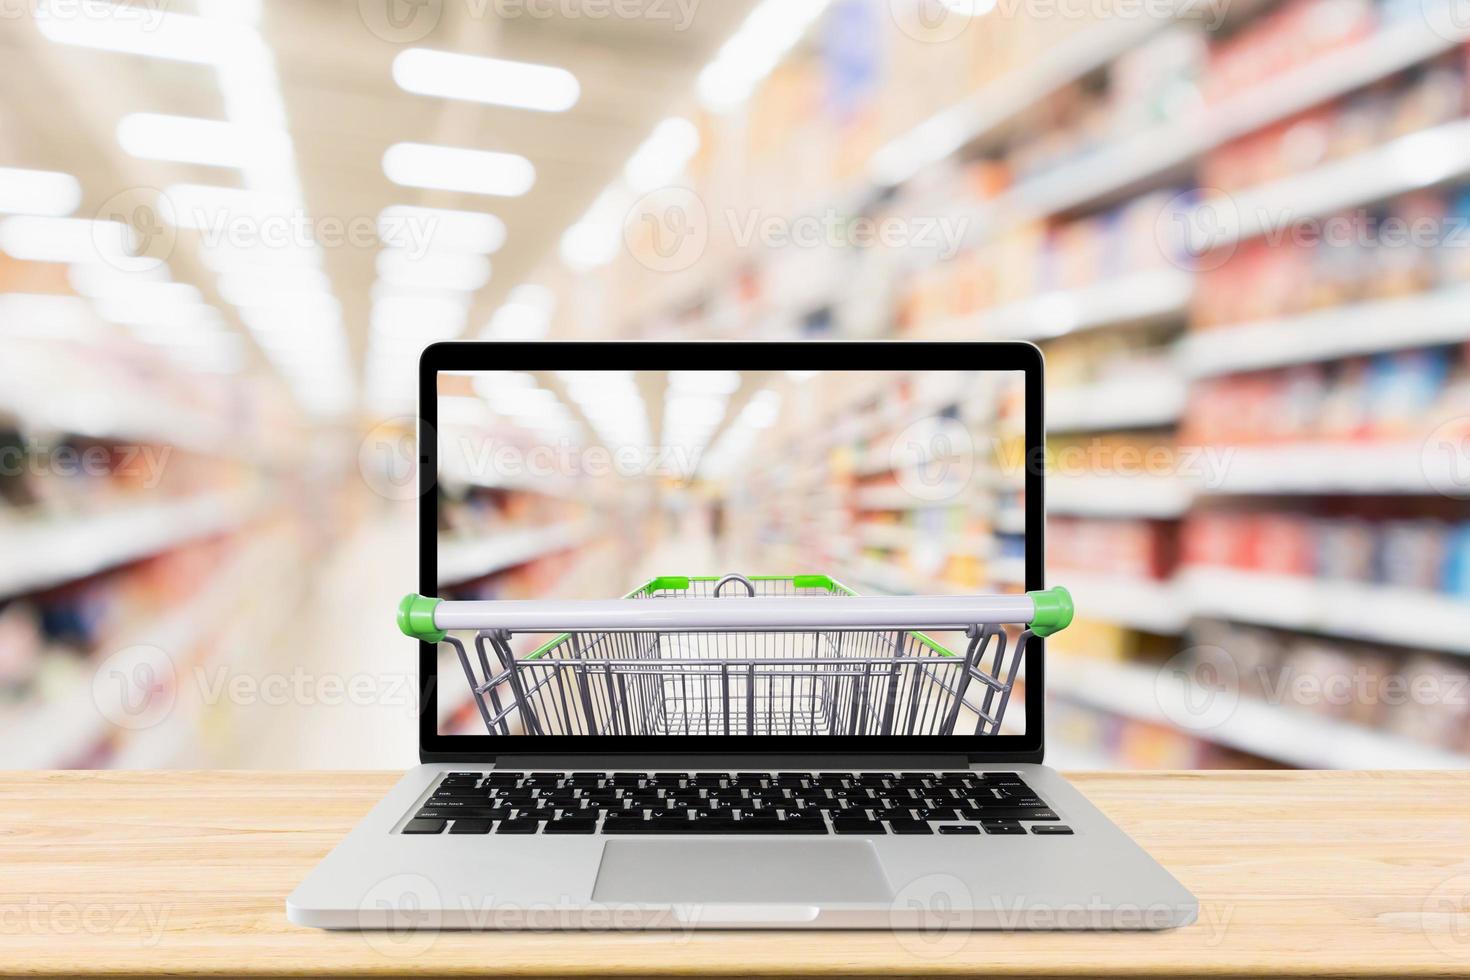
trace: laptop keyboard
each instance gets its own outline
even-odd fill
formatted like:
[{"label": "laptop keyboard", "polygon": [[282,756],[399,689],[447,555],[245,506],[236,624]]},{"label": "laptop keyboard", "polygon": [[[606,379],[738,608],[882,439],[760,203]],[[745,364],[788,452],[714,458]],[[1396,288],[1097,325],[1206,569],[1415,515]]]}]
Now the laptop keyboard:
[{"label": "laptop keyboard", "polygon": [[533,772],[496,770],[488,773],[458,772],[447,773],[401,831],[407,834],[537,834],[672,835],[683,834],[826,835],[830,834],[1071,835],[1056,813],[1014,772],[941,771],[838,773],[798,772]]}]

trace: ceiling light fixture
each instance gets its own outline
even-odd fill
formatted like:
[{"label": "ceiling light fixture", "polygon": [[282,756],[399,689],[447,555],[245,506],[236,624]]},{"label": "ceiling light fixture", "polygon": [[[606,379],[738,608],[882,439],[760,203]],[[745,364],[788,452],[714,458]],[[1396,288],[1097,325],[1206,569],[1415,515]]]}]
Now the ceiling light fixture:
[{"label": "ceiling light fixture", "polygon": [[395,82],[406,91],[417,94],[546,112],[560,112],[573,108],[580,96],[580,86],[575,76],[563,68],[420,48],[413,48],[400,52],[394,59],[392,71]]},{"label": "ceiling light fixture", "polygon": [[76,178],[66,173],[0,167],[0,213],[28,214],[56,217],[71,215],[81,203],[82,189]]},{"label": "ceiling light fixture", "polygon": [[230,122],[152,113],[135,113],[124,117],[117,125],[118,142],[126,152],[138,158],[223,167],[245,168],[289,160],[292,152],[291,138],[284,130],[240,126]]},{"label": "ceiling light fixture", "polygon": [[417,257],[407,250],[385,249],[378,254],[377,271],[382,281],[394,286],[439,290],[472,292],[481,288],[489,281],[491,274],[491,262],[481,255],[446,252],[436,252]]},{"label": "ceiling light fixture", "polygon": [[481,212],[396,205],[383,209],[378,218],[378,234],[381,242],[386,246],[420,252],[435,251],[469,252],[479,254],[493,254],[504,245],[507,233],[505,224],[496,216]]},{"label": "ceiling light fixture", "polygon": [[699,75],[698,88],[702,104],[711,111],[722,112],[736,108],[747,100],[761,81],[774,70],[828,7],[832,0],[762,0]]},{"label": "ceiling light fixture", "polygon": [[666,185],[680,175],[698,150],[701,142],[698,127],[683,117],[669,117],[660,122],[629,159],[624,167],[624,178],[634,193],[641,194]]},{"label": "ceiling light fixture", "polygon": [[516,154],[414,143],[399,143],[389,147],[383,158],[383,169],[388,179],[402,186],[509,197],[521,196],[530,190],[536,179],[535,169],[529,160]]}]

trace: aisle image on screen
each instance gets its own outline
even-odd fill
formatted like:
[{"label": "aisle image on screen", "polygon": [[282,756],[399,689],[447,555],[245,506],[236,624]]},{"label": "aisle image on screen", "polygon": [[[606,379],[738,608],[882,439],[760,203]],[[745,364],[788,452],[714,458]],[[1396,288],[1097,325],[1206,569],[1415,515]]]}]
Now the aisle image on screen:
[{"label": "aisle image on screen", "polygon": [[[439,646],[438,726],[441,733],[508,735],[998,735],[1024,732],[1024,596],[1024,387],[1021,373],[972,371],[499,371],[443,372],[437,381],[437,596],[447,601],[534,600],[536,606],[458,606],[484,613],[451,630]],[[893,596],[953,597],[926,610],[883,611]],[[672,609],[656,627],[639,626],[639,609]],[[512,623],[496,618],[510,608],[528,611]]]}]

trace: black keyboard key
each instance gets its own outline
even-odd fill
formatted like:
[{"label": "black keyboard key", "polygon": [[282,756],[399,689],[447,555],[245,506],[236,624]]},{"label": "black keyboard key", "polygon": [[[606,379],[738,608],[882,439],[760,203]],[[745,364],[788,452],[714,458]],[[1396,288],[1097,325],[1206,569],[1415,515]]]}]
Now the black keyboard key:
[{"label": "black keyboard key", "polygon": [[1075,832],[1068,826],[1059,824],[1044,824],[1031,827],[1031,833],[1038,835],[1071,835]]},{"label": "black keyboard key", "polygon": [[446,825],[446,821],[439,819],[432,819],[417,818],[409,820],[402,830],[403,834],[437,834],[442,833]]},{"label": "black keyboard key", "polygon": [[982,821],[981,826],[987,834],[998,835],[1024,835],[1028,831],[1018,822],[1010,820],[989,821]]},{"label": "black keyboard key", "polygon": [[894,834],[907,835],[913,835],[932,834],[932,830],[928,824],[920,820],[892,820],[888,823]]},{"label": "black keyboard key", "polygon": [[960,819],[957,811],[953,808],[919,808],[918,813],[920,818],[931,822],[938,821],[952,821]]},{"label": "black keyboard key", "polygon": [[563,817],[546,822],[543,832],[547,834],[590,834],[595,833],[597,821],[593,819]]},{"label": "black keyboard key", "polygon": [[513,786],[519,784],[524,777],[524,773],[515,771],[493,771],[486,777],[486,784],[490,786],[501,787]]},{"label": "black keyboard key", "polygon": [[535,834],[539,827],[539,821],[533,817],[517,817],[515,818],[501,821],[496,829],[497,834]]},{"label": "black keyboard key", "polygon": [[456,819],[450,827],[450,835],[476,835],[489,833],[493,823],[491,819]]},{"label": "black keyboard key", "polygon": [[947,825],[941,825],[937,828],[940,835],[979,835],[981,832],[980,828],[973,825],[965,824],[949,824]]},{"label": "black keyboard key", "polygon": [[1017,820],[1038,821],[1057,821],[1060,817],[1053,811],[1040,807],[986,807],[976,811],[969,811],[978,813],[981,820],[1000,820],[1013,821]]},{"label": "black keyboard key", "polygon": [[645,777],[643,773],[615,773],[612,778],[612,785],[619,787],[637,787],[643,784]]},{"label": "black keyboard key", "polygon": [[887,831],[879,820],[851,818],[834,817],[832,823],[833,830],[839,834],[883,834]]}]

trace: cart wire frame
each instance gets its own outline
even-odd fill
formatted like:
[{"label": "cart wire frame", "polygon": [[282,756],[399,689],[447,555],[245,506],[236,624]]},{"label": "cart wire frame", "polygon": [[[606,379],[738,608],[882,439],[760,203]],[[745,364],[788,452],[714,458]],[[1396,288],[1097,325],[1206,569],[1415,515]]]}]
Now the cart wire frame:
[{"label": "cart wire frame", "polygon": [[[408,636],[453,647],[490,735],[951,735],[962,729],[981,736],[998,734],[1029,640],[1067,627],[1073,615],[1072,601],[1064,589],[991,597],[864,597],[827,575],[724,577],[662,576],[611,602],[453,602],[408,595],[399,608],[399,626]],[[511,638],[520,633],[555,633],[536,650],[517,658]],[[918,628],[962,631],[966,641],[961,655],[942,645]],[[473,655],[449,629],[474,629]],[[1004,627],[1020,627],[1013,640]]]}]

